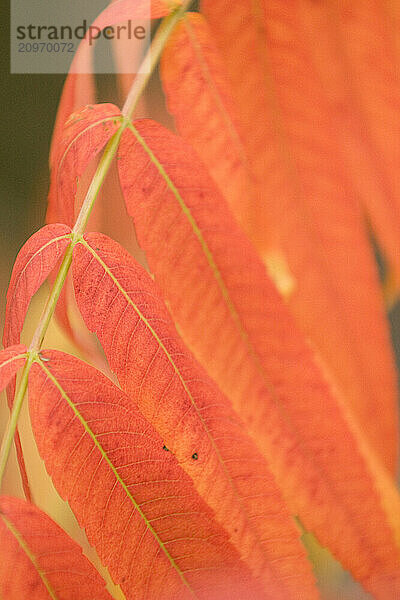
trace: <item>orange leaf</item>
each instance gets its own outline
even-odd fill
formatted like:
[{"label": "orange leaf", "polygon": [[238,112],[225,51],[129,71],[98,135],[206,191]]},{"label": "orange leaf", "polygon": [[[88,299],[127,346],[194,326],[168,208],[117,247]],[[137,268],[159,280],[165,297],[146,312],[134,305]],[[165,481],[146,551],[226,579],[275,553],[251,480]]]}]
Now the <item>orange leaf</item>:
[{"label": "orange leaf", "polygon": [[[80,44],[72,62],[63,90],[58,110],[50,152],[50,167],[53,168],[62,136],[65,124],[70,115],[84,106],[96,102],[96,97],[93,73],[93,46],[85,39]],[[165,16],[171,9],[180,4],[181,0],[133,0],[115,0],[96,18],[92,25],[102,30],[109,26],[122,23],[127,20],[144,19],[148,17],[155,19]],[[52,219],[51,206],[50,208],[50,218]]]},{"label": "orange leaf", "polygon": [[[82,72],[80,73],[69,73],[65,81],[57,112],[50,149],[49,160],[50,169],[52,170],[54,166],[63,130],[67,121],[71,114],[85,106],[96,103],[96,94],[93,74],[89,72],[87,73]],[[49,220],[56,220],[51,211],[54,207],[52,205],[49,209]]]},{"label": "orange leaf", "polygon": [[15,262],[7,294],[6,316],[3,337],[3,346],[7,346],[19,343],[24,322],[31,299],[45,281],[60,259],[70,242],[70,236],[71,230],[67,225],[53,224],[44,227],[30,237],[19,253]]},{"label": "orange leaf", "polygon": [[308,529],[312,530],[377,598],[386,598],[400,588],[398,550],[390,524],[400,533],[398,518],[399,500],[391,479],[371,453],[359,428],[339,396],[328,387],[288,310],[267,277],[263,266],[251,245],[237,226],[226,205],[194,153],[187,144],[154,122],[138,120],[122,137],[118,165],[128,211],[133,217],[139,241],[184,339],[221,388],[230,397],[267,459],[295,514],[299,514]]},{"label": "orange leaf", "polygon": [[15,345],[0,351],[0,392],[8,385],[10,381],[24,364],[26,359],[26,347],[22,345]]},{"label": "orange leaf", "polygon": [[135,598],[162,598],[166,600],[193,598],[219,600],[235,597],[264,598],[229,541],[226,532],[215,522],[212,512],[196,492],[190,479],[181,468],[175,456],[163,448],[164,442],[133,404],[114,384],[91,367],[71,356],[55,351],[45,351],[40,354],[46,362],[39,361],[32,366],[29,385],[30,410],[33,429],[40,453],[59,493],[69,502],[81,526],[85,528],[89,541],[96,549],[103,563],[107,565],[115,583],[120,585],[128,600]]},{"label": "orange leaf", "polygon": [[215,512],[217,520],[226,528],[242,557],[276,598],[296,598],[300,586],[307,598],[316,597],[311,571],[290,516],[265,461],[251,441],[229,403],[190,355],[178,338],[174,326],[151,278],[118,244],[100,234],[90,234],[85,237],[86,244],[77,246],[74,267],[74,282],[78,305],[90,330],[97,334],[112,368],[124,389],[163,438],[166,444],[192,479],[198,491]]},{"label": "orange leaf", "polygon": [[[19,344],[24,323],[31,299],[48,277],[62,256],[70,242],[71,230],[67,225],[53,224],[44,227],[30,237],[20,251],[15,261],[7,294],[6,315],[3,336],[3,347]],[[15,389],[15,381],[10,387],[8,391],[9,406],[12,406]]]},{"label": "orange leaf", "polygon": [[[352,143],[337,135],[344,127],[334,123],[335,113],[326,98],[319,71],[311,60],[297,2],[287,5],[275,1],[239,2],[203,0],[203,8],[224,57],[240,115],[241,130],[258,185],[258,203],[250,217],[249,228],[267,264],[276,262],[276,254],[286,259],[292,284],[287,299],[299,325],[316,348],[373,448],[392,473],[396,472],[398,456],[397,386],[394,363],[377,271],[358,200],[358,180],[364,181],[364,175],[358,172],[350,182],[344,161],[343,148]],[[326,59],[326,67],[331,74],[331,63]],[[322,31],[318,26],[313,33]]]},{"label": "orange leaf", "polygon": [[175,117],[179,133],[188,140],[197,152],[239,219],[243,222],[254,201],[253,196],[253,183],[244,146],[239,131],[232,95],[221,58],[210,34],[207,24],[199,13],[187,13],[174,30],[167,43],[162,56],[161,69],[162,79],[167,98],[169,109]]},{"label": "orange leaf", "polygon": [[120,125],[120,111],[113,104],[101,104],[94,106],[90,105],[71,115],[61,132],[54,166],[51,173],[51,180],[48,200],[50,214],[56,221],[64,221],[72,227],[75,221],[76,211],[75,200],[79,181],[92,161],[102,150]]},{"label": "orange leaf", "polygon": [[[89,167],[96,158],[118,128],[120,124],[120,111],[111,104],[101,104],[94,106],[87,106],[80,111],[71,115],[63,128],[59,133],[59,137],[56,160],[51,173],[51,181],[49,194],[47,219],[63,220],[73,226],[79,208],[77,195],[78,189],[86,191],[85,184],[89,185],[90,181],[89,176],[94,176],[89,171]],[[78,328],[71,323],[71,314],[77,314],[70,277],[68,277],[60,295],[56,310],[56,317],[66,333],[75,344],[89,356],[95,356],[92,340],[80,332]]]},{"label": "orange leaf", "polygon": [[57,525],[44,513],[34,506],[19,499],[2,496],[0,500],[0,593],[2,598],[9,600],[69,600],[86,600],[90,598],[98,600],[111,600],[111,596],[105,589],[105,583],[92,565],[82,553],[81,548]]},{"label": "orange leaf", "polygon": [[300,3],[305,35],[308,39],[311,56],[319,70],[325,94],[332,108],[337,129],[342,132],[346,142],[341,145],[349,172],[368,213],[372,227],[399,283],[400,279],[399,257],[400,253],[400,185],[397,175],[399,161],[398,142],[400,131],[399,107],[400,103],[399,50],[396,38],[399,14],[394,2],[379,3],[372,0],[365,0],[357,3],[345,1],[310,6]]},{"label": "orange leaf", "polygon": [[[44,227],[29,238],[19,253],[15,262],[7,294],[6,312],[3,336],[3,347],[19,344],[26,315],[31,299],[50,274],[70,242],[70,228],[64,225],[55,224]],[[15,435],[15,442],[19,466],[26,498],[30,500],[30,491],[18,429]],[[7,392],[8,404],[11,410],[15,393],[15,377],[13,377],[8,386]]]}]

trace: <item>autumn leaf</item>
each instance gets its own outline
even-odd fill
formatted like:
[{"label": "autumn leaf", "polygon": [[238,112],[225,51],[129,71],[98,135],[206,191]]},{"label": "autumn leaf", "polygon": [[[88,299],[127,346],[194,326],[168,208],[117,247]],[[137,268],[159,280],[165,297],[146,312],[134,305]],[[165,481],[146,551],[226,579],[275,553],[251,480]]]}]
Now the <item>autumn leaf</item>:
[{"label": "autumn leaf", "polygon": [[[57,224],[46,226],[34,234],[25,244],[19,253],[15,262],[7,294],[7,299],[3,338],[3,346],[6,348],[20,343],[23,325],[31,299],[50,274],[63,254],[70,242],[70,229],[64,225]],[[19,433],[17,429],[15,436],[15,442],[18,461],[26,497],[30,500],[30,491]],[[11,378],[7,390],[8,404],[11,410],[15,393],[15,377]]]},{"label": "autumn leaf", "polygon": [[[394,475],[397,467],[398,450],[397,383],[389,335],[377,271],[365,226],[363,209],[359,203],[358,183],[365,184],[364,169],[357,160],[350,180],[343,149],[348,146],[352,152],[353,143],[347,138],[343,143],[337,133],[343,130],[342,124],[335,123],[335,111],[327,100],[320,69],[326,68],[325,76],[335,81],[335,64],[328,57],[318,69],[310,55],[307,36],[301,17],[300,4],[304,15],[318,11],[331,11],[325,3],[314,6],[298,2],[288,6],[279,2],[249,1],[238,3],[203,0],[202,7],[209,24],[213,38],[221,50],[239,114],[240,130],[257,184],[257,201],[245,224],[270,269],[276,271],[276,262],[283,264],[283,288],[287,288],[287,300],[300,327],[312,342],[374,450]],[[326,46],[324,30],[314,22],[313,35],[321,37],[322,49]],[[372,190],[369,198],[384,209],[384,205]],[[314,54],[321,52],[318,39],[314,45]],[[355,36],[349,33],[346,38],[357,44]],[[362,28],[363,19],[354,20]]]},{"label": "autumn leaf", "polygon": [[[67,225],[53,224],[45,226],[29,238],[19,253],[15,261],[7,294],[6,312],[3,336],[3,344],[5,348],[20,343],[23,326],[31,299],[48,277],[63,255],[70,242],[71,230]],[[11,407],[15,389],[15,383],[12,383],[8,392],[9,407]]]},{"label": "autumn leaf", "polygon": [[[96,95],[93,71],[93,47],[85,38],[80,44],[72,62],[68,75],[65,82],[57,114],[50,151],[50,168],[52,169],[55,163],[65,124],[71,114],[81,109],[85,106],[96,102]],[[108,5],[92,24],[93,27],[97,27],[102,30],[109,26],[122,23],[128,20],[137,20],[149,18],[157,19],[167,15],[169,11],[179,6],[181,0],[131,0],[115,0]]]},{"label": "autumn leaf", "polygon": [[72,227],[75,221],[77,208],[75,202],[79,181],[92,161],[101,151],[120,126],[120,111],[110,104],[96,105],[96,109],[91,105],[86,106],[82,110],[71,115],[62,131],[57,150],[57,154],[54,166],[51,173],[51,180],[48,200],[49,208],[49,214],[57,221],[63,221]]},{"label": "autumn leaf", "polygon": [[10,381],[24,364],[26,359],[26,347],[22,345],[15,345],[0,351],[0,391],[6,388]]},{"label": "autumn leaf", "polygon": [[80,524],[86,531],[89,541],[96,549],[102,561],[108,568],[115,583],[120,585],[128,600],[135,598],[203,598],[219,600],[244,597],[260,599],[264,596],[229,541],[227,534],[215,521],[212,512],[196,492],[190,479],[184,472],[173,454],[165,450],[163,440],[139,412],[132,401],[95,369],[73,357],[57,351],[44,351],[31,370],[29,388],[30,415],[39,451],[59,493],[69,502]]},{"label": "autumn leaf", "polygon": [[29,238],[19,253],[15,262],[7,294],[6,316],[3,337],[3,343],[4,347],[19,343],[25,318],[31,299],[45,281],[60,259],[70,242],[71,229],[66,225],[53,224],[45,226]]},{"label": "autumn leaf", "polygon": [[253,207],[254,184],[244,146],[240,133],[232,95],[222,61],[204,18],[199,13],[186,13],[169,39],[164,50],[161,62],[161,74],[169,109],[174,116],[180,134],[191,142],[240,221],[244,222]]},{"label": "autumn leaf", "polygon": [[[89,173],[89,168],[120,126],[120,112],[111,104],[102,104],[95,107],[90,105],[71,115],[59,134],[57,154],[51,175],[48,205],[47,220],[64,221],[73,226],[78,209],[78,191],[81,187],[89,186],[93,173]],[[57,319],[65,332],[75,344],[79,348],[89,357],[95,357],[92,339],[80,332],[75,325],[77,312],[70,277],[68,277],[60,295],[56,310]],[[97,221],[103,217],[97,212],[96,219],[96,225],[101,226]]]},{"label": "autumn leaf", "polygon": [[264,583],[267,590],[275,589],[274,598],[295,598],[300,584],[310,599],[316,596],[310,569],[293,523],[270,471],[229,404],[203,370],[195,362],[178,338],[173,324],[152,280],[121,246],[101,234],[88,234],[75,250],[74,267],[74,283],[78,306],[90,330],[97,334],[112,368],[124,389],[163,438],[166,445],[193,480],[196,488],[215,512],[217,520],[226,528],[242,557]]},{"label": "autumn leaf", "polygon": [[395,3],[389,2],[382,4],[368,0],[360,3],[336,2],[311,6],[307,3],[300,2],[300,14],[309,46],[309,52],[318,69],[323,85],[323,92],[330,104],[336,125],[346,137],[346,143],[342,145],[348,171],[367,211],[372,228],[389,263],[399,283],[400,223],[399,182],[396,174],[398,163],[398,139],[400,131],[400,121],[398,111],[400,96],[398,29],[398,10]]},{"label": "autumn leaf", "polygon": [[[284,304],[271,283],[259,258],[231,216],[227,206],[202,165],[188,145],[156,123],[149,121],[135,121],[131,129],[124,132],[120,146],[118,163],[128,211],[134,219],[139,242],[184,339],[221,388],[230,398],[266,457],[294,512],[362,583],[379,598],[398,588],[398,550],[391,526],[400,531],[394,508],[399,501],[393,482],[370,450],[363,434],[338,394],[328,386],[312,354]],[[364,499],[362,503],[354,503],[354,496]]]},{"label": "autumn leaf", "polygon": [[21,600],[25,598],[32,600],[90,600],[111,600],[111,596],[105,589],[105,583],[88,559],[82,555],[82,549],[65,532],[44,513],[35,506],[20,499],[2,496],[0,500],[0,593],[2,598],[9,600]]}]

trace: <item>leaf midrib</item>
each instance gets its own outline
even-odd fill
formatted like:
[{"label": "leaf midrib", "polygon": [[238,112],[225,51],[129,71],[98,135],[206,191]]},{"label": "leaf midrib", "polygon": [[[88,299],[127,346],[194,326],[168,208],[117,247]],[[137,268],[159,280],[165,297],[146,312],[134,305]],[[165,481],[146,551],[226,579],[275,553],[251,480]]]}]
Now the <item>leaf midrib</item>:
[{"label": "leaf midrib", "polygon": [[[7,300],[7,304],[9,308],[11,302],[15,299],[16,292],[22,277],[25,273],[29,266],[35,258],[54,243],[56,243],[65,239],[71,239],[71,233],[65,234],[60,236],[54,237],[48,241],[32,254],[27,262],[19,273],[12,290],[12,295]],[[11,333],[7,330],[7,337]]]},{"label": "leaf midrib", "polygon": [[239,333],[241,338],[245,344],[250,355],[270,394],[277,404],[280,409],[281,407],[277,394],[273,385],[270,381],[266,372],[245,328],[223,278],[221,272],[216,263],[213,255],[207,244],[199,227],[190,210],[184,201],[178,189],[172,181],[162,165],[133,124],[131,122],[128,127],[153,162],[177,201],[183,213],[189,222],[200,244],[201,248],[216,281],[226,305]]},{"label": "leaf midrib", "polygon": [[[193,230],[199,241],[223,296],[227,303],[228,308],[242,338],[245,343],[264,382],[266,387],[275,403],[277,409],[284,420],[292,431],[293,425],[290,416],[283,405],[273,384],[269,379],[268,375],[263,367],[257,352],[253,346],[243,325],[239,315],[226,287],[225,283],[208,246],[202,235],[201,231],[189,209],[186,205],[178,190],[159,161],[131,122],[129,128],[152,160],[165,180],[167,185],[174,195],[183,212],[192,226]],[[323,473],[325,478],[327,478],[326,468],[314,460],[314,463],[318,465],[318,470]],[[305,456],[312,461],[313,458],[302,443],[303,450],[306,450]],[[344,509],[347,513],[347,504]],[[340,503],[344,498],[340,497]]]},{"label": "leaf midrib", "polygon": [[10,520],[6,517],[4,513],[0,513],[0,517],[2,518],[4,523],[7,528],[15,538],[19,545],[26,555],[31,562],[37,572],[48,592],[50,597],[54,600],[58,600],[58,597],[52,587],[44,572],[40,567],[35,555],[19,531]]},{"label": "leaf midrib", "polygon": [[57,379],[38,357],[35,362],[39,365],[50,380],[70,407],[80,422],[82,426],[88,434],[99,451],[101,455],[111,470],[115,478],[118,482],[133,505],[135,509],[143,520],[146,526],[168,559],[171,565],[177,573],[194,598],[198,598],[188,581],[158,535],[130,492],[126,484],[119,474],[116,468],[87,422],[79,411],[74,403]]},{"label": "leaf midrib", "polygon": [[185,15],[183,19],[187,34],[197,60],[199,67],[202,72],[211,94],[214,98],[215,104],[226,126],[229,136],[237,150],[241,160],[242,164],[246,171],[248,170],[248,162],[243,145],[241,141],[240,136],[232,119],[223,101],[219,90],[209,68],[206,56],[204,54],[202,47],[197,38],[196,33],[187,15]]},{"label": "leaf midrib", "polygon": [[224,474],[234,493],[240,506],[242,514],[246,518],[247,524],[253,533],[256,539],[258,539],[258,534],[251,523],[251,519],[246,508],[243,500],[239,493],[236,485],[227,468],[224,460],[213,437],[206,424],[182,375],[175,363],[171,355],[157,333],[146,318],[138,308],[113,274],[110,269],[85,240],[82,239],[78,241],[88,250],[101,266],[136,313],[140,319],[148,329],[167,358],[179,380],[197,415],[209,440]]},{"label": "leaf midrib", "polygon": [[13,356],[11,357],[5,361],[1,363],[0,364],[0,370],[4,368],[3,367],[17,360],[24,359],[26,359],[28,355],[26,352],[15,356]]}]

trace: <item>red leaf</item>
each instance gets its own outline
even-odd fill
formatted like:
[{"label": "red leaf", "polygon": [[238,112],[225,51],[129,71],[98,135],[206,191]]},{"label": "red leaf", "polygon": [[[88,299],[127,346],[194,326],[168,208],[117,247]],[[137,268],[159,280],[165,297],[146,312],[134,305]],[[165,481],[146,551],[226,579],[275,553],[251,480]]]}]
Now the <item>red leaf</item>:
[{"label": "red leaf", "polygon": [[216,518],[227,530],[243,558],[263,581],[267,590],[275,589],[274,598],[296,598],[299,585],[309,599],[316,596],[310,569],[289,514],[267,465],[248,436],[229,403],[190,355],[178,338],[174,326],[151,278],[118,244],[100,234],[89,234],[84,237],[87,244],[76,246],[74,262],[74,282],[78,306],[90,330],[97,334],[112,368],[124,389],[163,438],[166,444],[193,480],[198,491],[215,512]]},{"label": "red leaf", "polygon": [[80,546],[75,542],[55,523],[44,513],[36,507],[20,499],[2,496],[0,500],[0,593],[2,598],[9,600],[47,600],[51,598],[55,600],[111,600],[111,596],[105,589],[105,583],[92,565],[82,553]]},{"label": "red leaf", "polygon": [[[290,5],[277,1],[239,2],[204,0],[203,7],[213,34],[223,54],[240,114],[241,131],[258,185],[258,203],[250,217],[249,227],[266,263],[274,262],[276,254],[286,260],[293,287],[287,298],[297,322],[318,351],[372,446],[392,473],[396,473],[398,457],[397,383],[389,335],[376,266],[366,230],[363,211],[359,203],[359,187],[365,184],[365,171],[373,171],[377,164],[364,168],[365,157],[354,160],[353,180],[349,180],[343,152],[353,152],[354,141],[345,133],[345,140],[337,133],[344,131],[343,123],[335,123],[335,112],[327,99],[321,73],[310,56],[298,1]],[[323,61],[328,80],[336,81],[336,65],[331,58]],[[302,13],[321,10],[334,11],[330,5],[308,2]],[[325,49],[326,31],[315,23],[313,34],[321,37],[321,45]],[[367,188],[370,200],[383,206],[374,186]],[[354,35],[346,35],[347,39],[355,43]],[[370,88],[372,79],[368,77],[366,87]],[[319,41],[314,52],[320,54]]]},{"label": "red leaf", "polygon": [[15,262],[7,294],[7,302],[3,341],[4,347],[19,343],[24,322],[31,299],[52,271],[70,243],[70,236],[71,230],[67,225],[53,224],[44,227],[30,237],[19,253]]},{"label": "red leaf", "polygon": [[223,194],[230,204],[239,220],[244,221],[254,202],[253,193],[253,183],[246,153],[241,137],[231,91],[222,61],[204,18],[199,13],[187,13],[174,30],[167,43],[162,56],[161,69],[162,79],[168,102],[168,107],[174,116],[180,134],[190,142],[201,158]]},{"label": "red leaf", "polygon": [[42,352],[45,363],[39,361],[32,366],[29,385],[30,409],[33,429],[40,453],[61,496],[68,500],[81,526],[85,528],[89,540],[95,547],[103,563],[107,565],[115,583],[120,584],[128,600],[135,598],[148,599],[204,598],[218,600],[235,597],[264,598],[229,542],[227,534],[214,520],[212,512],[196,492],[191,481],[181,468],[173,454],[163,449],[164,442],[126,396],[113,384],[93,368],[73,357],[57,351]]},{"label": "red leaf", "polygon": [[[70,241],[70,230],[66,225],[55,224],[46,226],[34,234],[25,244],[19,253],[15,262],[7,294],[7,299],[3,341],[4,347],[19,344],[23,326],[30,301],[56,265],[66,249]],[[15,442],[18,461],[26,497],[30,500],[30,491],[18,429],[15,435]],[[15,393],[15,377],[13,377],[9,384],[7,392],[8,404],[11,410]]]},{"label": "red leaf", "polygon": [[[329,388],[316,365],[313,356],[285,306],[267,277],[262,263],[236,224],[209,177],[189,146],[156,123],[141,120],[123,134],[118,165],[129,214],[133,216],[139,240],[183,337],[231,400],[271,464],[273,472],[291,504],[292,509],[319,538],[367,588],[383,599],[400,588],[397,549],[391,525],[399,532],[398,512],[399,500],[391,480],[370,451],[359,428],[338,396]],[[361,504],[353,502],[355,497],[364,499]]]},{"label": "red leaf", "polygon": [[[92,71],[93,47],[84,39],[80,44],[74,58],[63,89],[56,120],[50,152],[50,168],[54,165],[58,151],[58,147],[61,141],[65,124],[71,114],[84,106],[96,102],[95,90]],[[165,16],[175,6],[181,3],[180,0],[172,2],[161,0],[133,0],[115,0],[98,16],[92,25],[102,30],[107,27],[129,20],[150,18],[155,19]]]},{"label": "red leaf", "polygon": [[[98,155],[118,128],[120,113],[118,108],[111,104],[101,104],[94,106],[88,106],[79,112],[72,115],[60,132],[57,153],[57,159],[51,172],[51,182],[48,201],[49,207],[47,218],[63,220],[73,226],[79,206],[77,206],[77,193],[79,184],[85,186],[89,166]],[[71,314],[77,313],[69,276],[62,290],[56,310],[56,315],[67,336],[81,349],[89,356],[94,356],[93,342],[88,337],[81,334],[71,321]]]},{"label": "red leaf", "polygon": [[24,364],[26,359],[26,347],[22,345],[16,345],[0,351],[0,391],[4,390],[10,381]]},{"label": "red leaf", "polygon": [[[82,72],[80,73],[69,73],[65,81],[58,108],[53,134],[50,150],[49,161],[50,169],[53,169],[59,149],[59,146],[65,125],[70,115],[85,106],[96,103],[96,94],[93,74],[89,72],[87,73]],[[49,207],[51,220],[57,220],[51,213],[53,207]]]},{"label": "red leaf", "polygon": [[75,221],[76,211],[75,200],[79,181],[92,161],[102,150],[120,125],[120,110],[112,104],[100,104],[95,106],[90,105],[71,115],[60,134],[56,159],[51,174],[51,181],[48,200],[50,215],[58,221],[63,221],[72,227]]}]

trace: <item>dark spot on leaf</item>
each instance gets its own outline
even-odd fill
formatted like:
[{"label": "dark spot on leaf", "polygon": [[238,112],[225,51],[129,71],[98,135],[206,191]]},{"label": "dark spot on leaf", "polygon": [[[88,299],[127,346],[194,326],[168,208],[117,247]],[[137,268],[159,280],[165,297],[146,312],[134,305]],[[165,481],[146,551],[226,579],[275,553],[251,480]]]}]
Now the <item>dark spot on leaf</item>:
[{"label": "dark spot on leaf", "polygon": [[169,450],[165,444],[163,447],[163,450],[167,451],[168,453],[169,451]]},{"label": "dark spot on leaf", "polygon": [[198,460],[198,455],[199,454],[195,453],[192,455],[192,459],[194,460]]}]

